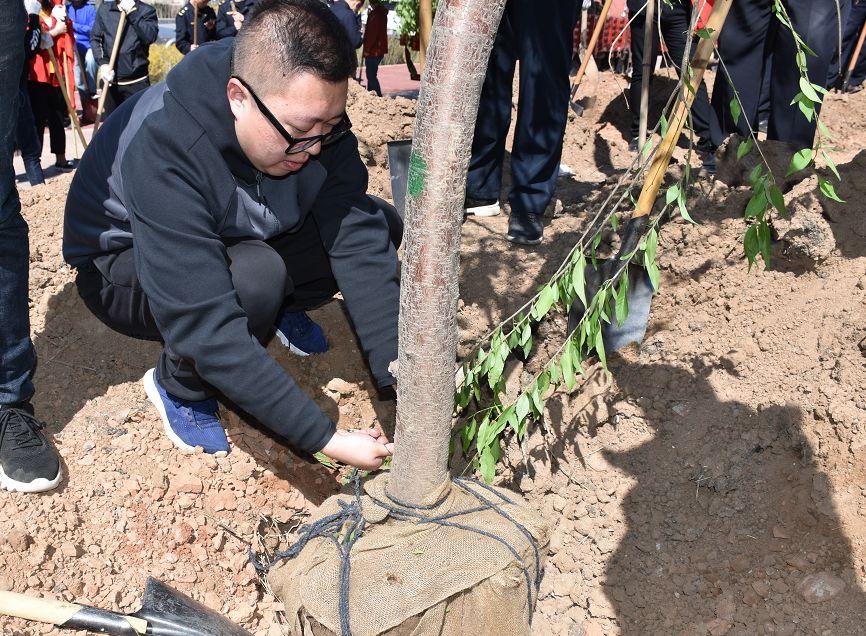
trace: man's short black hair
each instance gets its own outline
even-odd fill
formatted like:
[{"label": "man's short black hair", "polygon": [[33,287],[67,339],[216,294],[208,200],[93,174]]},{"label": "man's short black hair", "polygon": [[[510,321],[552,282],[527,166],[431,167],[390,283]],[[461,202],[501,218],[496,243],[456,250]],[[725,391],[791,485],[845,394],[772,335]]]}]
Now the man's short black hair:
[{"label": "man's short black hair", "polygon": [[309,73],[325,81],[338,82],[353,76],[357,67],[357,57],[344,28],[332,11],[319,0],[261,0],[246,19],[236,39],[232,62],[233,72],[248,82],[259,92],[266,93],[275,90],[288,79],[300,73]]}]

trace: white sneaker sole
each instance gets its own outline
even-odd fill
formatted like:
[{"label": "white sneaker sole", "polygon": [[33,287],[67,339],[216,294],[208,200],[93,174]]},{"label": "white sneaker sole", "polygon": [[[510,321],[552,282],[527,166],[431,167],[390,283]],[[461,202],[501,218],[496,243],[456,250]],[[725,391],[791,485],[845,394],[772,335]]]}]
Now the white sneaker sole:
[{"label": "white sneaker sole", "polygon": [[480,217],[487,217],[498,216],[501,212],[500,204],[498,200],[496,203],[463,209],[465,214]]},{"label": "white sneaker sole", "polygon": [[62,468],[59,469],[57,475],[54,479],[50,480],[43,478],[38,478],[30,482],[19,482],[7,476],[0,466],[0,486],[7,491],[26,493],[37,493],[52,490],[58,486],[62,478]]},{"label": "white sneaker sole", "polygon": [[[175,446],[184,454],[192,454],[196,452],[197,447],[190,446],[184,442],[175,434],[170,425],[164,405],[156,386],[155,375],[155,369],[150,369],[145,374],[142,381],[148,398],[157,410],[163,422],[164,431]],[[219,451],[211,454],[215,457],[225,457],[228,453],[224,451]]]},{"label": "white sneaker sole", "polygon": [[311,354],[301,350],[291,343],[287,337],[278,329],[276,329],[275,334],[283,345],[289,349],[293,354],[303,357],[307,357]]}]

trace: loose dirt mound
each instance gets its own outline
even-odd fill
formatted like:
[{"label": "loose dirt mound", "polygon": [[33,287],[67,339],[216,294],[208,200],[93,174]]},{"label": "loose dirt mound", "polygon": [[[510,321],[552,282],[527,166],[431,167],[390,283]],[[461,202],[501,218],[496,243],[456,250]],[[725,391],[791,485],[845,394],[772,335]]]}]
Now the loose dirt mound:
[{"label": "loose dirt mound", "polygon": [[[811,210],[826,226],[821,259],[803,259],[789,241],[777,243],[771,268],[748,271],[740,248],[747,191],[705,181],[691,208],[700,225],[670,222],[661,235],[662,290],[653,305],[646,342],[612,360],[613,383],[597,373],[573,395],[553,398],[544,423],[529,439],[526,462],[514,448],[499,481],[522,492],[556,527],[535,623],[538,634],[861,634],[866,616],[866,469],[862,460],[866,438],[866,290],[866,157],[858,152],[866,143],[866,93],[849,98],[830,95],[824,119],[838,139],[842,205],[811,198],[808,183],[787,196],[792,208]],[[37,496],[0,494],[0,589],[65,598],[123,611],[136,610],[147,573],[164,580],[262,635],[285,633],[274,617],[281,606],[258,586],[245,550],[257,534],[275,535],[298,525],[315,504],[340,488],[340,475],[303,462],[261,432],[232,418],[227,429],[234,448],[226,459],[179,455],[167,440],[139,382],[159,348],[114,334],[89,315],[75,293],[72,274],[60,259],[62,212],[69,176],[24,193],[24,212],[31,226],[31,316],[39,358],[36,405],[63,458],[66,478],[58,491]],[[540,250],[514,249],[503,239],[507,218],[471,219],[464,224],[460,323],[464,351],[547,280],[584,226],[586,209],[604,181],[631,162],[622,133],[628,122],[613,77],[604,75],[594,112],[569,122],[563,159],[577,174],[559,184],[565,215],[550,221]],[[310,359],[291,358],[275,343],[270,351],[343,428],[394,417],[390,405],[379,403],[343,310],[337,301],[314,313],[331,339],[331,352]],[[413,104],[405,100],[383,101],[355,91],[350,110],[375,193],[390,195],[382,142],[411,135]],[[53,629],[0,617],[0,633],[53,633]]]}]

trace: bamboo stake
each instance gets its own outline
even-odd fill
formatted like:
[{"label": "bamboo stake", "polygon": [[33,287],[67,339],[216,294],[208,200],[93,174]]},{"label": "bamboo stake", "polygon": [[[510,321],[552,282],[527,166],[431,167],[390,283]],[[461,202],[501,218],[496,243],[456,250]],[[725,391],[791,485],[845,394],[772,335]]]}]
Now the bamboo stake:
[{"label": "bamboo stake", "polygon": [[655,68],[655,57],[653,49],[653,32],[655,28],[655,12],[656,0],[648,0],[646,7],[646,13],[644,27],[643,49],[641,95],[639,121],[638,150],[642,152],[647,140],[649,97],[649,87]]},{"label": "bamboo stake", "polygon": [[[120,14],[118,26],[109,61],[109,66],[110,70],[114,71],[117,57],[125,25],[126,13],[121,10]],[[97,111],[94,124],[93,133],[95,134],[99,127],[104,106],[109,89],[110,83],[103,80],[103,86],[99,97]]]}]

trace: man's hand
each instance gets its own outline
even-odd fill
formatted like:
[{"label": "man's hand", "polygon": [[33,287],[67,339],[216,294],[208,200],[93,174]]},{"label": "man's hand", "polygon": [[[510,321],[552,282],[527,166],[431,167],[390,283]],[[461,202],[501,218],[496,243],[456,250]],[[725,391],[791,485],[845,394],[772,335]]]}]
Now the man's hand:
[{"label": "man's hand", "polygon": [[204,27],[208,30],[213,30],[215,27],[215,20],[213,19],[209,19],[204,22]]},{"label": "man's hand", "polygon": [[198,45],[196,44],[191,44],[190,47],[190,51],[194,50],[198,48]]},{"label": "man's hand", "polygon": [[114,72],[108,64],[103,64],[100,68],[100,76],[105,84],[109,84],[114,78]]},{"label": "man's hand", "polygon": [[123,12],[128,14],[132,12],[136,9],[135,0],[118,0],[118,8]]},{"label": "man's hand", "polygon": [[54,27],[49,30],[50,36],[56,37],[67,32],[67,23],[64,21],[57,21]]},{"label": "man's hand", "polygon": [[40,40],[40,49],[48,49],[52,47],[54,42],[53,38],[50,33],[46,32],[42,32]]},{"label": "man's hand", "polygon": [[385,458],[391,455],[393,451],[393,444],[388,441],[387,437],[376,428],[371,428],[354,431],[337,430],[321,452],[335,460],[365,470],[375,470],[380,468]]},{"label": "man's hand", "polygon": [[234,11],[233,14],[234,28],[238,31],[240,30],[245,19],[243,14],[239,11]]}]

